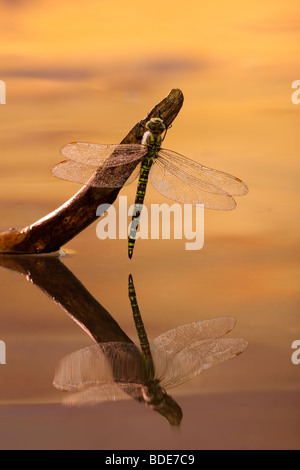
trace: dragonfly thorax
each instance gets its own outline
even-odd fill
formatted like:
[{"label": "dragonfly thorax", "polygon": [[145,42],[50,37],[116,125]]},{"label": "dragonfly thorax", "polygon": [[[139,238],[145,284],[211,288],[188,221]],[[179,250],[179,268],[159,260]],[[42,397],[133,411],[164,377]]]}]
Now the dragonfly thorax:
[{"label": "dragonfly thorax", "polygon": [[150,132],[152,131],[146,131],[143,136],[142,143],[144,145],[145,145],[153,150],[155,154],[160,150],[162,141],[161,134],[155,133]]},{"label": "dragonfly thorax", "polygon": [[158,118],[152,118],[147,122],[145,128],[146,126],[147,131],[143,134],[142,144],[152,148],[157,153],[160,149],[161,144],[162,140],[161,134],[166,131],[166,127],[162,119]]},{"label": "dragonfly thorax", "polygon": [[162,139],[161,134],[166,131],[166,127],[162,119],[158,118],[152,118],[146,123],[145,128],[147,129],[143,136],[142,143],[142,144],[152,148],[156,150],[157,151],[159,151],[161,145]]}]

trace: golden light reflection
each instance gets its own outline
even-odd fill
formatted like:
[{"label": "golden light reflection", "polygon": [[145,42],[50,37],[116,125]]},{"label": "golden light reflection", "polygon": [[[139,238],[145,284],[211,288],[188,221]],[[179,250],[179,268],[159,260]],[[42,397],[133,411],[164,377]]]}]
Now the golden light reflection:
[{"label": "golden light reflection", "polygon": [[[226,393],[235,390],[290,390],[299,388],[299,373],[290,362],[290,343],[299,333],[299,271],[297,266],[299,250],[299,142],[300,106],[292,103],[292,82],[300,78],[300,5],[298,0],[253,2],[192,0],[188,2],[154,0],[150,3],[97,0],[86,2],[47,0],[33,2],[0,0],[0,80],[5,80],[7,91],[6,106],[0,105],[0,198],[1,210],[0,231],[33,223],[63,203],[79,189],[79,185],[54,180],[49,169],[60,160],[59,148],[67,142],[82,141],[117,144],[140,119],[173,88],[181,88],[185,97],[184,105],[163,145],[203,164],[238,176],[249,185],[249,195],[239,199],[237,208],[230,213],[205,211],[205,247],[198,253],[186,253],[178,241],[140,241],[134,262],[134,273],[146,306],[151,336],[186,322],[219,315],[233,315],[238,317],[239,332],[250,344],[245,360],[233,379],[226,368],[208,377],[206,385],[195,385],[195,394],[218,393],[220,381]],[[70,351],[87,345],[77,329],[52,306],[13,276],[1,271],[1,315],[1,339],[8,340],[8,361],[14,360],[12,368],[6,370],[6,384],[0,397],[0,403],[24,402],[55,401],[47,387],[56,361]],[[94,225],[67,244],[78,253],[66,261],[104,304],[113,310],[122,324],[129,325],[128,314],[123,308],[122,284],[129,270],[125,241],[116,240],[98,241]],[[169,202],[149,186],[146,197],[146,204]],[[133,202],[136,185],[121,190]],[[265,396],[269,422],[273,423],[273,409]],[[20,359],[25,349],[27,366],[20,371]],[[253,437],[258,432],[254,420],[251,428]],[[278,427],[264,433],[272,438]],[[291,429],[286,442],[296,435]],[[160,299],[153,297],[160,288]],[[211,429],[218,429],[217,418]],[[105,274],[99,283],[99,271]],[[32,353],[37,361],[32,365]]]}]

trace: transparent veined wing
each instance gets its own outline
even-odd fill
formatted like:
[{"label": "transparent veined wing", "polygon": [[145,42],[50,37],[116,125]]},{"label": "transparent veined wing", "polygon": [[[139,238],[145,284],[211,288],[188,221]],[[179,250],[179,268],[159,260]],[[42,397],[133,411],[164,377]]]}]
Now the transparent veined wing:
[{"label": "transparent veined wing", "polygon": [[143,366],[141,353],[135,345],[130,343],[116,342],[106,343],[96,344],[86,348],[76,351],[62,359],[57,366],[53,382],[53,385],[58,389],[66,391],[81,391],[91,387],[106,385],[116,382],[137,383],[141,382]]},{"label": "transparent veined wing", "polygon": [[76,393],[72,393],[63,398],[62,403],[67,406],[83,406],[94,405],[99,404],[105,402],[111,402],[132,399],[142,400],[142,386],[139,384],[131,384],[113,383],[108,384],[102,384],[98,386],[94,386],[82,391]]},{"label": "transparent veined wing", "polygon": [[152,354],[155,365],[157,376],[159,379],[164,376],[170,361],[176,354],[180,353],[183,349],[188,348],[192,345],[202,341],[205,341],[222,337],[228,333],[234,328],[236,321],[234,317],[227,316],[229,317],[220,317],[187,324],[181,325],[162,334],[155,338],[151,345]]},{"label": "transparent veined wing", "polygon": [[117,166],[141,159],[141,157],[147,153],[147,148],[145,145],[137,144],[104,144],[81,142],[73,142],[75,143],[70,143],[63,146],[60,151],[63,157],[66,159],[93,166],[98,167],[105,163],[106,166],[110,167]]},{"label": "transparent veined wing", "polygon": [[234,328],[236,321],[234,317],[228,316],[224,316],[191,323],[179,326],[160,335],[153,341],[151,347],[156,347],[159,343],[159,345],[163,344],[164,350],[170,353],[183,349],[184,347],[192,342],[210,339],[213,339],[221,337],[227,334]]},{"label": "transparent veined wing", "polygon": [[[128,179],[122,170],[122,166],[133,164],[141,159],[148,150],[144,145],[136,144],[103,145],[94,143],[88,143],[76,142],[62,146],[61,153],[67,159],[55,165],[52,169],[52,174],[56,177],[65,180],[85,184],[96,187],[121,187],[126,184],[129,184],[137,178],[139,170],[135,169]],[[99,171],[104,169],[105,173]]]},{"label": "transparent veined wing", "polygon": [[119,342],[97,344],[77,351],[67,356],[61,360],[56,370],[53,384],[57,389],[72,392],[65,397],[62,401],[66,406],[73,406],[92,405],[104,402],[131,399],[143,400],[143,389],[144,385],[142,380],[143,368],[142,356],[138,348],[134,344]]},{"label": "transparent veined wing", "polygon": [[248,187],[242,180],[230,174],[221,171],[206,167],[180,154],[170,150],[165,149],[161,149],[160,154],[171,161],[174,171],[179,171],[184,173],[188,176],[194,177],[201,180],[201,181],[208,189],[211,185],[233,196],[241,196],[248,193]]},{"label": "transparent veined wing", "polygon": [[141,169],[141,163],[139,163],[133,171],[129,177],[124,184],[125,185],[131,184],[133,182],[139,177]]},{"label": "transparent veined wing", "polygon": [[213,340],[208,340],[195,343],[192,345],[188,346],[176,354],[168,361],[168,365],[164,375],[162,377],[160,384],[163,387],[167,389],[181,384],[198,375],[203,371],[220,363],[228,360],[240,354],[245,350],[248,344],[246,340],[233,338],[220,338]]},{"label": "transparent veined wing", "polygon": [[212,319],[180,326],[174,329],[170,330],[156,338],[151,345],[151,349],[157,377],[161,382],[161,386],[166,388],[178,385],[201,373],[201,371],[218,363],[227,360],[243,351],[247,347],[247,342],[242,339],[222,338],[232,330],[235,324],[235,319],[232,317],[220,317]]},{"label": "transparent veined wing", "polygon": [[101,188],[118,188],[130,184],[138,178],[140,171],[140,162],[137,167],[136,167],[127,179],[126,176],[123,172],[115,172],[111,173],[109,167],[105,172],[105,174],[98,172],[96,168],[90,165],[82,164],[71,160],[67,160],[59,163],[52,168],[52,174],[56,177],[65,180],[90,186]]},{"label": "transparent veined wing", "polygon": [[242,195],[248,192],[247,186],[238,178],[226,173],[208,168],[170,150],[162,149],[159,153],[159,157],[155,160],[150,173],[151,182],[155,189],[165,196],[171,199],[182,203],[197,204],[204,204],[205,207],[211,209],[228,210],[235,209],[236,203],[232,196]]}]

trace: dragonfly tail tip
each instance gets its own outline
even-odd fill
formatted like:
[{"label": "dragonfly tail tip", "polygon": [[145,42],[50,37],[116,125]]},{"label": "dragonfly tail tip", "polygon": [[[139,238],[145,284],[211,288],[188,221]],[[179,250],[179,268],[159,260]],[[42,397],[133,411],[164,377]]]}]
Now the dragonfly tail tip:
[{"label": "dragonfly tail tip", "polygon": [[132,259],[133,251],[134,250],[130,250],[129,249],[128,254],[129,259]]}]

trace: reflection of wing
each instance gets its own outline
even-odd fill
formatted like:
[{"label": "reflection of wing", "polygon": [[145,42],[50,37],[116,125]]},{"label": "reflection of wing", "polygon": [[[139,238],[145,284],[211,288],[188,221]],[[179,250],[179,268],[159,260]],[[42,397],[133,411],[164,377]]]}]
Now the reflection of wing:
[{"label": "reflection of wing", "polygon": [[111,385],[115,382],[141,383],[142,371],[142,360],[140,351],[134,344],[128,343],[102,343],[77,351],[62,359],[57,367],[53,383],[55,387],[61,390],[74,391],[84,390],[86,388],[97,386],[104,384]]},{"label": "reflection of wing", "polygon": [[[52,168],[52,174],[56,177],[65,180],[98,187],[120,187],[133,181],[139,175],[136,169],[127,181],[122,171],[114,171],[111,175],[108,170],[123,165],[127,165],[139,161],[148,150],[145,146],[138,144],[104,145],[88,143],[75,143],[65,145],[61,150],[62,155],[68,159],[59,163]],[[100,167],[106,170],[104,177],[93,178],[93,180],[89,181]]]},{"label": "reflection of wing", "polygon": [[[175,355],[172,359],[168,361],[167,367],[161,381],[161,387],[168,388],[181,384],[193,377],[199,375],[202,371],[234,357],[246,349],[248,342],[242,339],[228,338],[222,338],[220,339],[197,342],[188,346]],[[158,364],[157,369],[160,368]]]},{"label": "reflection of wing", "polygon": [[231,331],[235,324],[235,319],[232,317],[221,317],[180,326],[161,335],[152,342],[151,349],[157,378],[161,380],[161,386],[168,387],[176,385],[184,382],[190,378],[197,375],[204,369],[235,356],[246,348],[247,342],[243,340],[229,339],[218,339]]},{"label": "reflection of wing", "polygon": [[236,205],[232,195],[236,196],[246,194],[248,190],[247,186],[239,179],[229,174],[205,167],[179,154],[172,151],[163,149],[159,153],[159,157],[155,160],[150,173],[150,179],[155,189],[165,196],[171,199],[182,203],[199,204],[204,204],[205,208],[214,209],[227,210],[234,209]]},{"label": "reflection of wing", "polygon": [[80,392],[68,394],[62,401],[63,404],[69,406],[74,406],[93,405],[105,402],[125,400],[130,398],[139,400],[140,402],[142,399],[142,394],[141,390],[142,388],[140,384],[132,384],[113,383],[109,384],[103,384],[98,386],[92,387]]},{"label": "reflection of wing", "polygon": [[218,338],[230,332],[234,328],[236,321],[234,317],[226,316],[191,323],[177,327],[162,334],[153,341],[151,348],[156,347],[162,348],[169,353],[173,353],[182,349],[192,342]]}]

